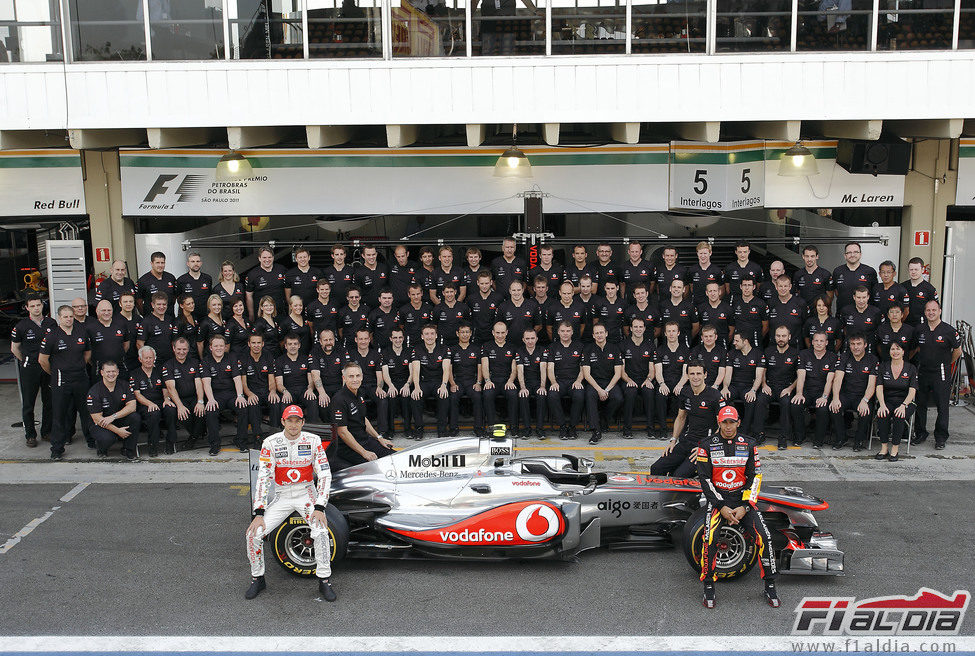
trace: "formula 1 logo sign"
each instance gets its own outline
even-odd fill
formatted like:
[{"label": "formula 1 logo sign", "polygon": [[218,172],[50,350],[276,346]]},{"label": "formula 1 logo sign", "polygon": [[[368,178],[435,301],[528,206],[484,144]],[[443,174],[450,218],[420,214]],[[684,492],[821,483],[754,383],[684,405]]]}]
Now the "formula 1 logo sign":
[{"label": "formula 1 logo sign", "polygon": [[889,596],[872,598],[859,601],[852,597],[804,597],[795,610],[796,618],[792,634],[803,635],[850,635],[865,636],[888,635],[922,636],[931,635],[958,635],[970,600],[970,592],[966,590],[957,590],[949,596],[928,588],[921,588],[915,596]]},{"label": "formula 1 logo sign", "polygon": [[143,200],[146,205],[145,209],[153,208],[157,205],[164,205],[171,208],[174,203],[190,202],[199,199],[205,187],[206,177],[202,175],[190,174],[181,175],[173,174],[161,174],[156,179]]},{"label": "formula 1 logo sign", "polygon": [[523,501],[503,505],[483,512],[451,525],[425,530],[388,529],[393,533],[420,541],[451,546],[522,546],[540,544],[553,540],[564,534],[566,527],[564,518],[558,507],[547,502]]}]

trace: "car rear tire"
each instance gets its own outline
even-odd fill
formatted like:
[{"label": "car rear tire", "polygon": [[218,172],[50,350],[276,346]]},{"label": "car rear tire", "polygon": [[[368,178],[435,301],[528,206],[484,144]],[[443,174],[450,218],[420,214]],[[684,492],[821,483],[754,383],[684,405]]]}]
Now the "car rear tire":
[{"label": "car rear tire", "polygon": [[[718,542],[715,576],[716,580],[729,580],[745,575],[757,562],[757,549],[753,541],[745,537],[740,525],[732,526],[724,525],[721,529]],[[684,553],[691,567],[699,574],[701,573],[701,556],[703,548],[705,525],[707,517],[706,508],[700,508],[690,516],[683,528],[682,543]]]},{"label": "car rear tire", "polygon": [[[277,561],[286,571],[297,576],[306,577],[316,576],[316,563],[310,529],[301,516],[296,512],[290,516],[272,533],[271,540]],[[331,563],[334,565],[344,559],[347,551],[349,534],[348,522],[338,509],[329,503],[325,510],[330,546]]]}]

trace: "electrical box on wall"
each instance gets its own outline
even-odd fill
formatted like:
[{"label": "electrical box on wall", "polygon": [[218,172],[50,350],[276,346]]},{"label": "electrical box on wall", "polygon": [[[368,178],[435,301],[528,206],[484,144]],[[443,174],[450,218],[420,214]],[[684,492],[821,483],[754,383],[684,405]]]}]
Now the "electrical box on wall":
[{"label": "electrical box on wall", "polygon": [[842,139],[837,142],[837,163],[849,172],[854,174],[889,175],[905,175],[909,171],[911,152],[911,144],[901,139],[894,137],[882,136],[878,141],[871,141]]}]

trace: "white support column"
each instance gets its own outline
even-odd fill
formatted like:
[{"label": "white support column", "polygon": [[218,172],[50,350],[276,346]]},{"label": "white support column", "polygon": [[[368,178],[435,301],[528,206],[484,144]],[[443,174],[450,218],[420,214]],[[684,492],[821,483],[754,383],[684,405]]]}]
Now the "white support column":
[{"label": "white support column", "polygon": [[231,52],[230,41],[229,15],[228,13],[228,0],[222,0],[222,24],[224,43],[224,59],[229,61]]},{"label": "white support column", "polygon": [[879,0],[873,0],[873,5],[870,20],[870,32],[869,36],[870,40],[870,51],[877,51],[879,20]]},{"label": "white support column", "polygon": [[543,139],[546,144],[554,146],[558,145],[560,137],[560,123],[546,123],[542,125],[543,131]]},{"label": "white support column", "polygon": [[226,129],[218,128],[151,128],[147,129],[149,148],[156,149],[174,148],[204,145],[217,142],[222,142],[226,137]]},{"label": "white support column", "polygon": [[387,144],[388,148],[398,148],[407,146],[412,144],[417,140],[417,125],[408,125],[386,124]]},{"label": "white support column", "polygon": [[276,144],[284,140],[288,133],[289,128],[273,126],[253,126],[249,127],[227,127],[227,134],[229,149],[238,150]]},{"label": "white support column", "polygon": [[625,23],[626,37],[625,52],[627,55],[632,54],[632,0],[626,0],[626,12],[625,16],[626,18]]},{"label": "white support column", "polygon": [[798,0],[792,0],[791,15],[790,44],[791,42],[790,51],[795,53],[797,49],[798,12]]},{"label": "white support column", "polygon": [[684,140],[712,143],[719,142],[721,121],[709,121],[707,122],[699,122],[677,123],[673,124],[674,131]]},{"label": "white support column", "polygon": [[143,14],[144,31],[146,46],[146,57],[147,61],[153,61],[151,38],[150,19],[150,9],[149,0],[142,0]]},{"label": "white support column", "polygon": [[306,60],[310,58],[309,29],[307,0],[300,0],[299,4],[302,12],[302,35],[303,57]]},{"label": "white support column", "polygon": [[484,124],[466,124],[467,145],[472,148],[479,146],[485,141],[487,134],[487,126]]},{"label": "white support column", "polygon": [[959,43],[960,16],[961,8],[961,0],[955,0],[954,5],[952,40],[952,50],[957,50]]},{"label": "white support column", "polygon": [[641,124],[638,122],[634,123],[628,122],[626,123],[612,123],[610,126],[610,133],[613,140],[621,143],[630,144],[635,144],[639,142],[639,137]]},{"label": "white support column", "polygon": [[324,148],[342,144],[347,142],[352,138],[353,132],[352,126],[306,126],[306,137],[309,149],[313,149]]},{"label": "white support column", "polygon": [[68,136],[71,147],[79,150],[88,149],[94,149],[113,148],[121,146],[133,146],[147,143],[147,135],[145,129],[73,129],[68,131]]}]

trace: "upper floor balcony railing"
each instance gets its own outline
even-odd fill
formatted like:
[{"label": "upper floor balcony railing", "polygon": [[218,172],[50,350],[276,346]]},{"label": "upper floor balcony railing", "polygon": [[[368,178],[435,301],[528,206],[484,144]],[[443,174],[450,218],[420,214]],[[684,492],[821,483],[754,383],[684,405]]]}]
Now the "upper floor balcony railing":
[{"label": "upper floor balcony railing", "polygon": [[171,0],[0,0],[0,62],[61,62],[98,61],[192,61],[222,59],[298,59],[446,57],[684,53],[802,52],[975,49],[975,0],[173,0]]}]

